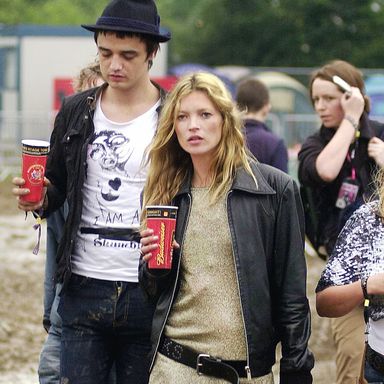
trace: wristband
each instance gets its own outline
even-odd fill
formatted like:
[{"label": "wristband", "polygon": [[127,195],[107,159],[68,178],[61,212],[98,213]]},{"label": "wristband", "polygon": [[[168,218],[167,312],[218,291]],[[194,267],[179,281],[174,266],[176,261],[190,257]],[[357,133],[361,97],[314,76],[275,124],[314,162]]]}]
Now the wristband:
[{"label": "wristband", "polygon": [[355,119],[348,115],[345,115],[344,118],[346,120],[350,122],[350,123],[356,131],[358,130],[359,126],[359,124]]},{"label": "wristband", "polygon": [[364,299],[369,299],[369,296],[367,290],[367,283],[369,276],[365,276],[361,277],[361,286],[363,293]]}]

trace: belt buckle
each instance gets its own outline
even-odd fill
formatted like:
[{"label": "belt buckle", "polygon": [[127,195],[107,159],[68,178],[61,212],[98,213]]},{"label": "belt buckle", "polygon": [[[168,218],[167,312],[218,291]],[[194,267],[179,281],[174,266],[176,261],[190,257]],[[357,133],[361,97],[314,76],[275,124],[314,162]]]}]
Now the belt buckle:
[{"label": "belt buckle", "polygon": [[203,373],[199,371],[203,365],[201,361],[200,362],[201,358],[208,358],[212,357],[208,354],[200,354],[197,356],[196,363],[196,371],[198,375],[203,375]]}]

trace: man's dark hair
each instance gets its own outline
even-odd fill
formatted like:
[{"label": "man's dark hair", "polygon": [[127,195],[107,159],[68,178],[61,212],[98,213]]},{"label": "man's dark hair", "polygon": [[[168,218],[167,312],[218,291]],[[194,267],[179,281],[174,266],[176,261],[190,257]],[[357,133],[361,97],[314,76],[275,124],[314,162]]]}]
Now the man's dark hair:
[{"label": "man's dark hair", "polygon": [[267,104],[268,104],[270,99],[269,94],[268,88],[259,80],[253,78],[249,79],[246,79],[240,82],[237,88],[236,95],[236,100],[241,110],[245,110],[248,112],[257,112]]}]

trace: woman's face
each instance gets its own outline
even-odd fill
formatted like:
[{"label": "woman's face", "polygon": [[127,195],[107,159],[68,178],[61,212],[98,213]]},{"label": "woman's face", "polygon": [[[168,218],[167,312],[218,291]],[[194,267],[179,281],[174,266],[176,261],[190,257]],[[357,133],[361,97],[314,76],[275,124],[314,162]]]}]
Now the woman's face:
[{"label": "woman's face", "polygon": [[223,119],[219,111],[204,92],[200,91],[194,91],[181,99],[179,112],[176,117],[175,131],[180,145],[185,151],[191,155],[192,160],[199,159],[210,161],[215,150],[221,140]]},{"label": "woman's face", "polygon": [[337,85],[330,81],[317,78],[312,84],[312,100],[316,112],[319,116],[324,126],[328,128],[338,128],[344,117],[344,112],[340,101],[343,94],[339,89]]}]

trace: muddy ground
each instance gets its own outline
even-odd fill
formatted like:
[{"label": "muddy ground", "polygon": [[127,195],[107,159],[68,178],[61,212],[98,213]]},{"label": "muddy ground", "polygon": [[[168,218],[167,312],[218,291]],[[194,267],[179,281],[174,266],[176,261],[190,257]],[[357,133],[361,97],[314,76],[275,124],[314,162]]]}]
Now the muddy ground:
[{"label": "muddy ground", "polygon": [[36,372],[37,363],[40,349],[46,333],[41,326],[42,314],[42,290],[45,248],[43,241],[41,252],[37,255],[33,255],[32,250],[35,244],[37,234],[33,227],[34,221],[30,218],[26,220],[21,212],[17,210],[15,200],[10,194],[10,184],[0,185],[0,335],[0,383],[13,384],[27,384],[38,383]]},{"label": "muddy ground", "polygon": [[[36,256],[32,254],[37,234],[33,227],[34,222],[31,218],[25,219],[23,214],[17,210],[15,201],[10,192],[10,182],[0,184],[0,353],[0,384],[37,384],[38,380],[36,372],[40,350],[45,337],[45,332],[41,326],[42,314],[43,278],[45,250],[45,242],[44,235],[40,253]],[[309,256],[307,260],[308,264],[308,290],[312,311],[312,334],[310,345],[315,355],[316,363],[314,374],[314,383],[321,384],[330,384],[334,382],[334,347],[330,336],[329,319],[321,319],[313,312],[314,306],[314,289],[323,267],[323,262],[319,259]]]}]

